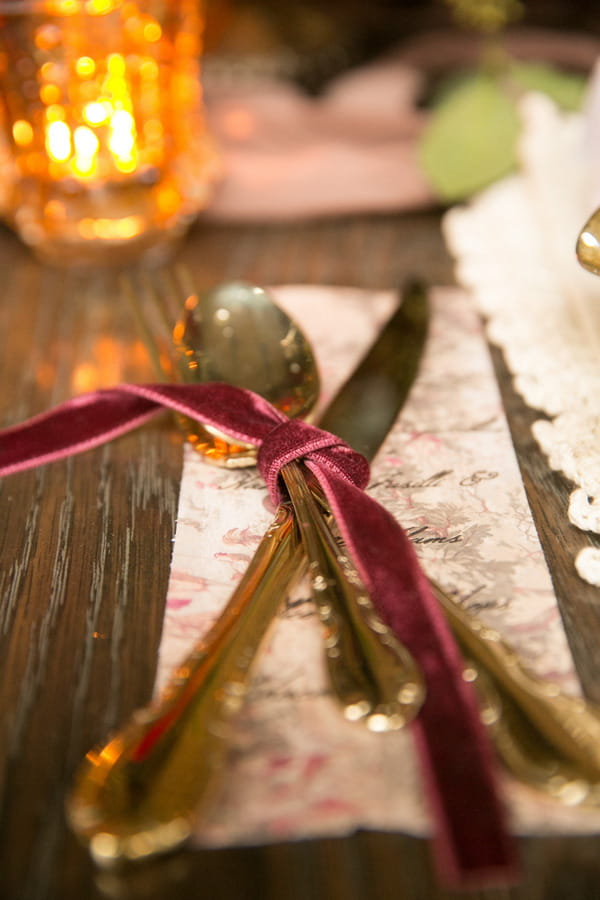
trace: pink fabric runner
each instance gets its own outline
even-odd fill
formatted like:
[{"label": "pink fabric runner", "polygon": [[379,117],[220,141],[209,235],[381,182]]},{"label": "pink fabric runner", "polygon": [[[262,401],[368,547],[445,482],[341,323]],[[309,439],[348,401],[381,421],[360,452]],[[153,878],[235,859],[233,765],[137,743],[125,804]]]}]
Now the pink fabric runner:
[{"label": "pink fabric runner", "polygon": [[[418,142],[430,114],[422,105],[429,81],[480,65],[483,44],[473,33],[443,31],[415,36],[389,55],[337,76],[318,97],[311,97],[290,82],[262,77],[245,81],[214,76],[207,64],[204,80],[208,127],[217,140],[225,175],[202,218],[223,221],[292,221],[313,216],[394,212],[435,206],[440,202],[419,161]],[[600,53],[600,40],[593,35],[514,27],[503,36],[505,49],[514,59],[543,62],[570,71],[589,72]]]}]

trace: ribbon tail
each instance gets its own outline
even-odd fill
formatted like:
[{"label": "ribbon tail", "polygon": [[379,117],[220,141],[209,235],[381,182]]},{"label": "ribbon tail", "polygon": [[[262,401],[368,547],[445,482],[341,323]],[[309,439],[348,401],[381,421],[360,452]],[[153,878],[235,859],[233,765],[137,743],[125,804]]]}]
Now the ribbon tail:
[{"label": "ribbon tail", "polygon": [[426,680],[427,694],[422,710],[412,725],[436,828],[434,847],[439,865],[447,880],[462,886],[514,881],[518,867],[515,846],[506,826],[504,810],[497,792],[494,752],[480,718],[477,700],[472,686],[463,679],[464,664],[443,613],[434,597],[408,537],[391,515],[373,499],[343,477],[310,459],[306,462],[318,478],[359,571],[381,616],[413,654],[423,669]]},{"label": "ribbon tail", "polygon": [[105,390],[82,395],[0,433],[0,475],[8,475],[74,455],[105,443],[145,423],[160,411],[160,407],[150,401],[115,390]]},{"label": "ribbon tail", "polygon": [[149,384],[145,385],[125,384],[80,395],[24,422],[0,432],[0,476],[8,475],[84,452],[116,438],[142,425],[166,408],[222,429],[244,442],[260,444],[271,428],[285,418],[262,398],[249,392],[221,383],[204,384]]}]

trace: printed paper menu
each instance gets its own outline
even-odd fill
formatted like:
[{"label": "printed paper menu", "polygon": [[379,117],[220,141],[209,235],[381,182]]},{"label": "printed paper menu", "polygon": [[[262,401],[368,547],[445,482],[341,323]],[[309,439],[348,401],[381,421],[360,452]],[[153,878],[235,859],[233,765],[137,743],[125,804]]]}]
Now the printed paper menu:
[{"label": "printed paper menu", "polygon": [[[578,687],[547,568],[528,506],[479,319],[466,294],[457,288],[433,289],[430,332],[419,376],[408,401],[373,464],[369,491],[394,514],[409,534],[426,572],[460,603],[501,632],[532,668],[576,693]],[[306,583],[301,585],[283,603],[256,664],[245,705],[237,720],[222,788],[212,810],[198,822],[197,841],[208,845],[249,844],[346,833],[367,827],[423,834],[429,831],[429,815],[423,804],[410,730],[384,734],[372,734],[362,724],[346,722],[329,691],[322,653],[321,626]],[[223,607],[275,512],[255,469],[229,471],[213,468],[186,448],[156,690]],[[323,383],[322,407],[366,351],[397,300],[393,292],[312,286],[285,286],[273,290],[278,301],[302,326],[315,348]],[[564,809],[505,778],[505,792],[516,829],[536,832],[594,830],[600,826],[600,814]]]}]

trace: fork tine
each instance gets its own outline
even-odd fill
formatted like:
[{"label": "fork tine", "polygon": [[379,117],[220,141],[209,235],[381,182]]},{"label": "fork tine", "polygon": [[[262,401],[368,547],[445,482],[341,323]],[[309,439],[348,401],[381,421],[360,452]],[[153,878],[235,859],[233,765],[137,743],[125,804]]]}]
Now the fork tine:
[{"label": "fork tine", "polygon": [[133,315],[156,374],[162,380],[169,380],[171,375],[170,366],[165,365],[165,358],[164,349],[170,342],[166,340],[164,332],[168,334],[169,328],[163,314],[156,316],[156,312],[161,308],[157,293],[149,280],[140,273],[121,274],[120,281],[121,289],[128,303]]},{"label": "fork tine", "polygon": [[178,265],[162,270],[158,281],[160,285],[160,294],[157,298],[164,321],[168,324],[170,335],[170,343],[169,347],[171,358],[179,379],[185,382],[194,382],[198,380],[192,373],[186,357],[182,353],[176,333],[177,328],[181,323],[187,309],[198,302],[198,296],[193,284],[191,273],[184,265]]},{"label": "fork tine", "polygon": [[148,272],[143,273],[146,284],[147,292],[153,294],[157,312],[161,317],[164,326],[171,336],[174,325],[181,317],[187,293],[181,282],[181,276],[177,267],[171,266],[162,269],[155,273],[155,279],[151,280]]}]

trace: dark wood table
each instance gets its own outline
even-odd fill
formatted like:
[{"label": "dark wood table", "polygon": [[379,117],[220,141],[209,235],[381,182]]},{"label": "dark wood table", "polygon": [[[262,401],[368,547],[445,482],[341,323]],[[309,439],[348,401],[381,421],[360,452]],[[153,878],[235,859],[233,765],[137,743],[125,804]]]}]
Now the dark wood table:
[{"label": "dark wood table", "polygon": [[[3,773],[0,797],[0,899],[10,900],[86,900],[99,897],[136,898],[204,897],[213,900],[366,900],[457,897],[434,883],[426,842],[398,834],[362,832],[351,837],[254,848],[185,853],[121,876],[96,871],[66,826],[62,804],[74,770],[86,752],[150,698],[162,621],[181,470],[182,443],[165,418],[97,450],[0,481],[1,703]],[[0,424],[9,425],[71,396],[75,391],[122,382],[151,380],[153,375],[113,271],[55,271],[39,265],[8,230],[0,231],[0,343]],[[302,282],[394,288],[411,272],[438,284],[453,282],[452,264],[442,243],[436,211],[269,226],[232,226],[198,223],[180,250],[200,286],[239,276],[263,284]],[[564,521],[568,485],[548,469],[531,436],[530,425],[536,416],[514,394],[500,354],[491,349],[530,502],[550,567],[576,664],[588,694],[600,701],[600,594],[577,578],[571,558],[583,537]],[[597,900],[600,896],[600,841],[593,837],[522,840],[524,883],[471,894],[487,900]]]}]

